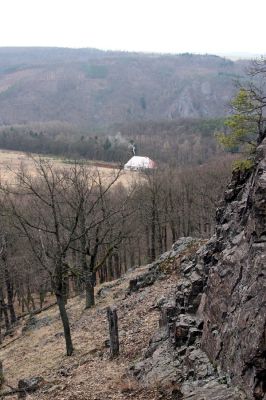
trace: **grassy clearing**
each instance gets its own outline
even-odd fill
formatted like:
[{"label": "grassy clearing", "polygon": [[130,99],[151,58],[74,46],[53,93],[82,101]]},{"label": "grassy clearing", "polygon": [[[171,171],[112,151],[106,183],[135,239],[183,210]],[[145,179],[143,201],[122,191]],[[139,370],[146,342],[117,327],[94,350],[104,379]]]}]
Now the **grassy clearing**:
[{"label": "grassy clearing", "polygon": [[[25,168],[34,175],[34,164],[30,155],[26,153],[16,151],[0,150],[0,178],[3,183],[15,184],[16,177],[15,172],[19,170],[22,165]],[[86,161],[86,164],[93,168],[97,169],[100,173],[102,178],[107,180],[112,180],[119,170],[114,164],[107,164],[100,162],[96,162]],[[122,170],[116,184],[121,184],[126,187],[130,187],[140,180],[144,179],[138,172]],[[72,168],[76,162],[75,160],[59,158],[51,156],[47,157],[41,157],[49,161],[57,168]],[[31,155],[34,157],[39,157],[39,155]],[[82,164],[85,162],[81,160],[80,163]]]}]

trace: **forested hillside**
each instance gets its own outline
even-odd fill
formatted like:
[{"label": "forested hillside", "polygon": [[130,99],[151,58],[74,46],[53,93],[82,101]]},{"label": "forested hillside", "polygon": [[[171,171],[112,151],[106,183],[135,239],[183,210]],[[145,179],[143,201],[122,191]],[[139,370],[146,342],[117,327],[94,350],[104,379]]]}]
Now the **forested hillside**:
[{"label": "forested hillside", "polygon": [[197,118],[222,117],[234,90],[233,80],[242,77],[246,61],[235,62],[217,56],[184,54],[178,55],[167,55],[113,52],[106,52],[90,49],[30,48],[0,48],[0,125],[28,124],[33,122],[62,123],[88,130],[103,129],[117,123],[131,123],[137,121],[163,121],[175,120],[181,117]]}]

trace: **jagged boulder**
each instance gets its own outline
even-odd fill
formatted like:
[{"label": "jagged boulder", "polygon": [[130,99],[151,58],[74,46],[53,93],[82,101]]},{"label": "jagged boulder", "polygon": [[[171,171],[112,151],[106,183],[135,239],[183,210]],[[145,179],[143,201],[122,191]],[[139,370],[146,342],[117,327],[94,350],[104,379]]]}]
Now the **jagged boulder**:
[{"label": "jagged boulder", "polygon": [[129,294],[137,291],[142,288],[153,285],[157,279],[163,278],[164,274],[164,267],[166,263],[172,260],[177,256],[181,254],[187,250],[192,246],[199,242],[199,240],[191,237],[182,237],[173,244],[171,250],[164,253],[156,260],[150,264],[147,272],[141,274],[134,279],[130,280],[128,292]]}]

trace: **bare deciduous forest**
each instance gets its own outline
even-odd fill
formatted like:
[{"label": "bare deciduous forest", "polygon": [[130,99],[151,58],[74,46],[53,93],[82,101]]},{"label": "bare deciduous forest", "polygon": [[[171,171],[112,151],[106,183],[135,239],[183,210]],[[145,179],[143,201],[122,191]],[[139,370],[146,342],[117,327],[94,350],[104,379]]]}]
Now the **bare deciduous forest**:
[{"label": "bare deciduous forest", "polygon": [[[78,56],[83,64],[79,77],[90,87],[101,82],[120,85],[112,66],[113,61],[122,74],[125,68],[133,65],[140,71],[139,80],[145,79],[147,66],[152,69],[160,85],[167,84],[161,73],[168,71],[167,86],[169,90],[164,96],[163,107],[168,106],[173,110],[166,115],[163,109],[159,109],[150,96],[158,92],[157,81],[150,84],[148,97],[139,91],[138,107],[127,108],[127,117],[119,118],[115,114],[107,115],[108,126],[90,121],[90,128],[67,121],[58,111],[59,120],[31,118],[31,111],[25,114],[26,120],[22,122],[14,116],[0,127],[0,148],[58,157],[69,164],[67,169],[46,159],[33,158],[30,168],[24,165],[9,172],[9,182],[1,182],[1,318],[4,332],[9,332],[16,319],[27,313],[31,314],[54,302],[58,304],[65,335],[67,354],[72,354],[73,347],[66,308],[67,299],[85,292],[84,309],[95,305],[94,284],[118,279],[130,269],[153,261],[170,247],[179,237],[188,236],[207,238],[213,233],[217,203],[230,175],[233,156],[222,151],[215,138],[215,133],[224,130],[224,121],[218,105],[205,118],[198,99],[187,87],[199,85],[202,101],[208,101],[214,90],[224,93],[221,82],[231,85],[231,74],[237,76],[242,74],[245,62],[236,63],[214,56],[195,56],[186,54],[175,57],[159,57],[154,60],[148,56],[92,51],[88,53],[92,63],[85,71],[84,60],[85,54],[47,50],[45,62],[41,57],[41,50],[28,50],[23,56],[10,49],[3,52],[2,68],[0,76],[4,85],[0,99],[5,106],[6,96],[18,96],[20,92],[11,90],[18,80],[24,89],[34,83],[34,89],[43,82],[37,77],[46,73],[46,68],[58,68],[47,83],[48,87],[58,81],[57,89],[79,104],[84,105],[71,97],[75,90],[63,84],[61,78],[65,57],[71,58],[67,68],[68,84],[75,78],[74,73],[79,64],[75,64],[71,57]],[[158,164],[155,170],[135,172],[142,177],[134,183],[125,185],[119,180],[119,169],[132,155],[132,143],[138,155],[148,155]],[[95,167],[87,164],[87,160],[111,163],[115,167],[112,178],[107,181]],[[180,94],[176,95],[180,104],[170,105],[172,78],[178,83],[182,76],[183,82]],[[120,100],[125,101],[124,93],[117,92],[115,104],[112,109],[116,112],[121,108]],[[135,94],[130,91],[126,94],[127,104],[132,104]],[[190,102],[194,105],[188,115],[181,107]],[[25,58],[25,67],[19,67],[16,56]],[[201,67],[201,77],[197,77],[196,69]],[[46,105],[42,110],[43,116],[47,109]],[[6,78],[11,86],[6,88]],[[175,107],[180,108],[179,112],[174,112]],[[99,66],[99,59],[104,67]]]},{"label": "bare deciduous forest", "polygon": [[[130,107],[121,119],[107,115],[108,125],[98,125],[99,115],[93,114],[97,120],[94,126],[74,125],[64,118],[57,120],[42,118],[38,121],[27,117],[23,122],[20,118],[0,124],[0,149],[24,152],[23,159],[30,161],[11,165],[6,176],[1,170],[0,190],[0,341],[3,349],[24,334],[36,316],[56,306],[59,317],[52,330],[54,338],[45,338],[44,346],[58,339],[64,341],[66,359],[97,353],[101,362],[105,360],[104,350],[96,348],[84,353],[84,342],[82,349],[76,338],[86,329],[86,339],[91,335],[90,326],[84,326],[83,316],[90,321],[98,336],[97,320],[102,326],[106,318],[109,324],[110,339],[100,345],[110,349],[110,363],[119,356],[119,323],[116,310],[106,299],[107,317],[103,317],[104,308],[97,308],[106,296],[104,290],[113,290],[112,299],[119,298],[120,313],[126,303],[122,320],[122,338],[130,323],[130,314],[135,305],[140,322],[144,318],[141,304],[143,300],[145,312],[152,314],[150,323],[155,333],[156,320],[154,312],[161,312],[160,327],[166,327],[168,340],[176,326],[162,310],[160,304],[165,302],[164,295],[174,290],[178,299],[176,287],[182,259],[191,248],[194,253],[215,233],[215,226],[220,217],[217,208],[232,173],[232,163],[240,157],[243,136],[255,148],[250,126],[262,141],[265,136],[265,97],[251,84],[242,91],[242,96],[232,103],[235,107],[231,122],[238,118],[236,126],[226,127],[224,113],[215,111],[210,116],[203,112],[194,98],[198,85],[191,76],[185,83],[193,86],[193,109],[188,117],[182,107],[190,102],[187,97],[177,104],[173,101],[168,107],[174,111],[155,116],[157,107],[147,116],[146,111],[152,99],[142,94],[138,99],[140,109],[134,114]],[[145,283],[147,287],[155,283],[156,289],[163,296],[158,299],[150,290],[148,300],[139,293],[130,300],[138,277],[137,271],[142,270],[146,274],[160,256],[167,252],[181,237],[186,243],[185,250],[163,266],[160,279]],[[85,71],[86,78],[102,90],[102,82],[117,63],[112,53],[91,52],[98,57]],[[212,56],[209,61],[213,83],[217,84],[212,72],[218,68],[218,86],[221,94],[221,79],[228,84],[228,74],[242,73],[244,63],[237,64]],[[177,57],[178,66],[186,76],[186,64],[190,59],[192,68],[201,66],[200,75],[201,90],[210,103],[213,93],[201,80],[207,74],[205,57],[186,54]],[[143,357],[138,331],[145,332],[145,346],[154,345],[148,339],[148,317],[142,327],[131,332],[135,342],[122,349],[126,360],[149,358],[148,352]],[[134,155],[149,156],[154,162],[152,168],[125,171],[122,166]],[[13,61],[0,72],[0,78],[15,73],[17,78],[23,77],[23,91],[28,83],[21,68]],[[191,283],[192,309],[203,292],[204,279],[196,271],[196,290]],[[150,65],[150,58],[119,56],[119,67],[132,61],[137,66]],[[196,337],[186,338],[191,348],[202,333],[201,323],[191,322]],[[236,168],[234,173],[246,177],[251,173],[254,151],[241,171]],[[59,79],[61,101],[67,91],[72,92],[71,79],[68,83]],[[265,76],[265,61],[254,64],[255,72]],[[30,65],[30,81],[41,64],[36,52],[37,62]],[[217,140],[218,135],[231,143],[225,152]],[[0,103],[13,94],[11,88],[0,95]],[[82,316],[73,323],[73,310],[76,306]],[[187,317],[178,339],[182,342],[183,329],[190,329]],[[69,62],[67,71],[70,75],[77,66]],[[186,260],[189,274],[192,262],[189,256]],[[228,132],[236,128],[234,142]],[[10,388],[20,395],[23,391],[18,384],[18,389]],[[102,171],[99,164],[108,169],[108,175]],[[186,307],[184,296],[183,300],[182,315]],[[99,58],[103,63],[104,68],[99,68]],[[239,119],[242,135],[239,140]],[[171,85],[166,78],[168,91]],[[47,50],[53,60],[55,55]],[[122,363],[116,365],[123,371]]]},{"label": "bare deciduous forest", "polygon": [[217,203],[230,174],[230,160],[227,156],[197,167],[166,167],[144,172],[140,183],[127,187],[117,182],[120,172],[114,172],[113,177],[106,182],[96,168],[75,164],[67,169],[61,168],[44,159],[34,159],[30,172],[25,168],[12,172],[15,176],[15,185],[1,185],[1,313],[5,326],[5,331],[9,331],[16,318],[26,313],[32,313],[56,300],[58,304],[67,342],[67,353],[72,354],[72,346],[67,316],[64,305],[68,298],[79,294],[85,290],[86,294],[84,309],[95,305],[94,288],[96,282],[104,282],[121,277],[128,269],[154,261],[158,255],[164,252],[181,236],[209,237],[213,233],[215,211]]}]

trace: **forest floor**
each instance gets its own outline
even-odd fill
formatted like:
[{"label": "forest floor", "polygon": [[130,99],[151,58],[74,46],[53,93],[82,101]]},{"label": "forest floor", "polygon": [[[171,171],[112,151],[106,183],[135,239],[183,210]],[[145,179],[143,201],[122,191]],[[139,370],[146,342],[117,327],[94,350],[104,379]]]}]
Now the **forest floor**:
[{"label": "forest floor", "polygon": [[[82,399],[94,400],[121,399],[161,399],[160,393],[154,388],[141,387],[132,377],[130,373],[130,366],[142,357],[150,339],[158,327],[159,312],[155,305],[162,296],[166,297],[174,292],[178,278],[178,267],[171,267],[162,279],[157,280],[152,286],[148,286],[136,292],[129,294],[127,290],[131,279],[146,272],[148,266],[137,268],[116,281],[106,283],[96,287],[96,293],[101,292],[96,298],[96,306],[91,309],[84,310],[85,299],[81,296],[70,299],[67,308],[70,320],[73,340],[75,349],[74,354],[70,357],[65,356],[64,338],[57,305],[35,316],[34,326],[27,324],[28,316],[23,319],[18,325],[12,339],[6,338],[0,349],[0,358],[3,362],[6,391],[10,387],[16,387],[19,379],[40,376],[44,378],[45,384],[37,393],[29,395],[29,399],[77,400]],[[107,306],[116,306],[119,321],[120,353],[118,359],[110,359],[109,349],[106,345],[109,336],[106,312]],[[16,399],[15,395],[7,399]]]}]

